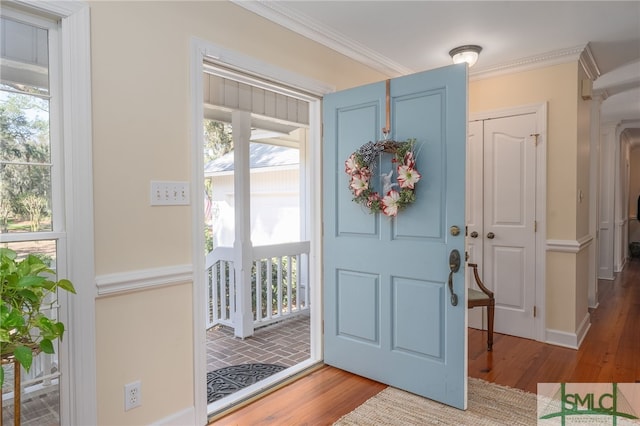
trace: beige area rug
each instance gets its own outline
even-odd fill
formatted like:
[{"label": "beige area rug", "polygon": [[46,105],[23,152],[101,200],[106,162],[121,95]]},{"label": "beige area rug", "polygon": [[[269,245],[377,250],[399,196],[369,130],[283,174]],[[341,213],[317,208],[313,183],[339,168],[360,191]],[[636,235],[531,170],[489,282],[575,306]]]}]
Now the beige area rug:
[{"label": "beige area rug", "polygon": [[465,425],[482,426],[507,425],[511,426],[526,425],[536,425],[537,410],[536,406],[537,398],[535,394],[490,383],[479,379],[469,378],[468,385],[468,409],[464,411],[391,387],[385,389],[336,422],[335,426],[427,425]]}]

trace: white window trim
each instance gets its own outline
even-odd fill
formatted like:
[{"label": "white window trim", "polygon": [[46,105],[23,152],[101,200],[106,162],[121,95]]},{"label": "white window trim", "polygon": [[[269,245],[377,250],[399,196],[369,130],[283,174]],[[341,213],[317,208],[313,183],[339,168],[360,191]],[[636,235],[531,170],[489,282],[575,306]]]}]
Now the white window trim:
[{"label": "white window trim", "polygon": [[69,298],[60,314],[67,325],[68,332],[60,346],[62,371],[68,372],[61,377],[61,423],[84,425],[97,424],[96,357],[95,334],[95,299],[96,295],[94,257],[93,190],[91,106],[90,20],[89,7],[86,3],[78,1],[47,2],[35,0],[18,0],[5,2],[36,12],[55,16],[61,19],[61,41],[60,45],[62,78],[62,102],[64,154],[65,212],[67,276],[76,286],[77,294]]}]

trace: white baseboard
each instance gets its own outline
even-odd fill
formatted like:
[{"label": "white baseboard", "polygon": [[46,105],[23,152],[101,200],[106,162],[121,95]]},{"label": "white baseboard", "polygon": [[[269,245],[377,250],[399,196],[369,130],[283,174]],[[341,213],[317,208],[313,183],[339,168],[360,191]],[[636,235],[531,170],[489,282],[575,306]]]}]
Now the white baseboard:
[{"label": "white baseboard", "polygon": [[546,343],[573,349],[578,349],[582,343],[590,327],[590,315],[587,313],[578,327],[575,333],[571,333],[563,331],[550,329],[546,329]]},{"label": "white baseboard", "polygon": [[193,406],[173,414],[158,421],[153,423],[152,426],[179,426],[196,425],[195,418],[195,410]]}]

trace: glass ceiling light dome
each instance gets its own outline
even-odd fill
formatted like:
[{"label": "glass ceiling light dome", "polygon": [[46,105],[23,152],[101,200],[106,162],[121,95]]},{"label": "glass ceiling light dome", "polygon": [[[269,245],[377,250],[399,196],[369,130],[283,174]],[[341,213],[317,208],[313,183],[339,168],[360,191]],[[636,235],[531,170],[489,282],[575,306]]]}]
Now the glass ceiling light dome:
[{"label": "glass ceiling light dome", "polygon": [[457,47],[451,50],[449,53],[452,58],[454,64],[462,63],[466,61],[471,68],[476,62],[483,47],[476,45],[465,45],[463,46]]}]

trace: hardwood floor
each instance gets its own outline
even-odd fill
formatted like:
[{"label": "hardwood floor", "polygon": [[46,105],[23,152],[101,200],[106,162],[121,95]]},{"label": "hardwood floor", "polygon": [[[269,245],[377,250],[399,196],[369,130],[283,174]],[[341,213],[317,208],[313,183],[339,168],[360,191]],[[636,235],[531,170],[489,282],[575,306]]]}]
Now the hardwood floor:
[{"label": "hardwood floor", "polygon": [[[579,350],[570,349],[505,335],[495,334],[493,352],[486,352],[486,332],[469,329],[469,376],[535,393],[538,382],[640,382],[640,260],[628,264],[624,271],[617,276],[615,281],[599,281],[600,306],[591,314],[591,328]],[[326,366],[271,394],[210,424],[224,425],[330,425],[387,386],[331,367]]]}]

